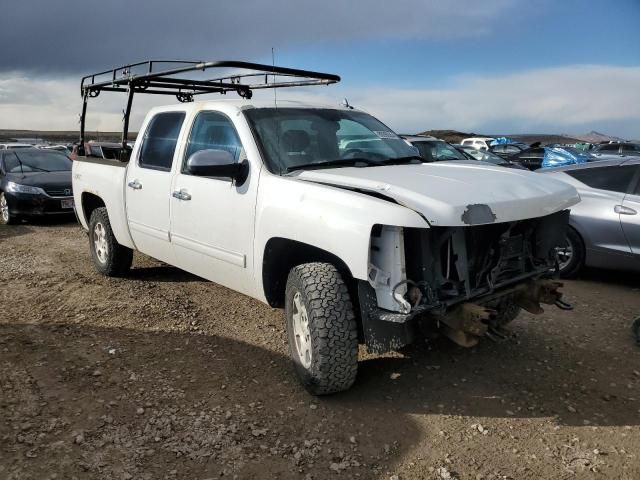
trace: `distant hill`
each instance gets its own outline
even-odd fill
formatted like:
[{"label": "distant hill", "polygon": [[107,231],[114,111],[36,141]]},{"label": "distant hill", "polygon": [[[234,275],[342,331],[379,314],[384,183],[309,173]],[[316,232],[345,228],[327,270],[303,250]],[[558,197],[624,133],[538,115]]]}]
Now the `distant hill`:
[{"label": "distant hill", "polygon": [[458,131],[452,130],[429,130],[420,133],[417,135],[427,135],[435,137],[441,139],[450,143],[459,143],[465,138],[479,136],[487,136],[473,133],[466,133]]},{"label": "distant hill", "polygon": [[578,138],[586,142],[595,143],[614,141],[624,141],[625,139],[618,137],[605,134],[596,131],[592,131],[583,135],[577,135],[577,139]]}]

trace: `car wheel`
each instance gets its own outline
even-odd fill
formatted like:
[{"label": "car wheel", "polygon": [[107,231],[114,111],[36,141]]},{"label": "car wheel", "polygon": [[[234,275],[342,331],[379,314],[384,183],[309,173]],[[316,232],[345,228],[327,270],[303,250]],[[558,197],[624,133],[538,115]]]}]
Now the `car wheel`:
[{"label": "car wheel", "polygon": [[16,215],[12,215],[9,209],[8,203],[4,192],[0,192],[0,224],[6,225],[10,225],[15,224],[20,222],[20,218]]},{"label": "car wheel", "polygon": [[132,262],[133,254],[132,250],[119,244],[113,234],[110,224],[106,208],[102,207],[94,210],[91,215],[89,225],[90,249],[91,255],[95,266],[98,272],[106,276],[122,276],[130,269]]},{"label": "car wheel", "polygon": [[308,263],[293,268],[288,277],[285,296],[285,311],[290,353],[294,368],[301,382],[308,391],[315,395],[325,395],[349,389],[356,379],[358,356],[358,341],[356,321],[350,295],[341,275],[333,265],[325,263]]},{"label": "car wheel", "polygon": [[574,277],[577,275],[584,265],[585,255],[585,248],[582,239],[576,230],[570,227],[569,227],[563,244],[557,251],[558,263],[560,276],[564,278],[569,278]]}]

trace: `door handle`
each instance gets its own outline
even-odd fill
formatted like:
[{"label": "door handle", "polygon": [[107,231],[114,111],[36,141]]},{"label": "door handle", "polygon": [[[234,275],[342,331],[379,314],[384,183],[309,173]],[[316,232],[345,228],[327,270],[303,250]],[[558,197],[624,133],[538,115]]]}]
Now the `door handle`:
[{"label": "door handle", "polygon": [[191,195],[184,190],[178,190],[180,191],[176,191],[172,192],[172,197],[173,197],[180,200],[187,201],[192,199]]},{"label": "door handle", "polygon": [[635,209],[621,205],[615,205],[614,209],[615,213],[621,214],[624,215],[635,215],[638,213]]},{"label": "door handle", "polygon": [[142,189],[142,185],[138,180],[135,180],[128,182],[127,186],[135,190],[139,190]]}]

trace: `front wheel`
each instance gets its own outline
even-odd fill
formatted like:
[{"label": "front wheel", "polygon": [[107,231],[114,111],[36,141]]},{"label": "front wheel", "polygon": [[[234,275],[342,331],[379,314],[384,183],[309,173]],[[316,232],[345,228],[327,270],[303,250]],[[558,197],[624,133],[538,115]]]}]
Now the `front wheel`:
[{"label": "front wheel", "polygon": [[5,192],[0,192],[0,224],[9,225],[19,223],[20,219],[16,216],[11,214],[9,208],[8,202],[4,193]]},{"label": "front wheel", "polygon": [[357,373],[358,351],[357,326],[350,295],[341,275],[333,265],[326,263],[308,263],[293,268],[289,274],[286,287],[285,310],[290,354],[296,373],[307,390],[314,395],[325,395],[349,389],[354,383]]},{"label": "front wheel", "polygon": [[89,225],[90,251],[96,269],[100,273],[106,276],[122,276],[130,269],[132,262],[133,254],[132,250],[119,244],[113,234],[110,224],[106,208],[102,207],[94,210],[91,215]]},{"label": "front wheel", "polygon": [[579,234],[573,228],[569,227],[563,244],[558,250],[558,260],[560,277],[567,278],[575,277],[583,267],[585,258],[585,249],[584,244]]}]

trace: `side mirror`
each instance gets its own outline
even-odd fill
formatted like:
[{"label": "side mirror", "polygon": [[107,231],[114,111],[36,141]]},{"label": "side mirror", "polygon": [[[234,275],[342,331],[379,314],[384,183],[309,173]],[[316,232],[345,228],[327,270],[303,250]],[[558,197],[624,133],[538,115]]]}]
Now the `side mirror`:
[{"label": "side mirror", "polygon": [[194,153],[188,158],[186,166],[186,172],[194,176],[213,177],[233,180],[238,185],[242,185],[248,176],[249,165],[246,160],[240,163],[236,162],[232,154],[225,150],[206,149]]}]

